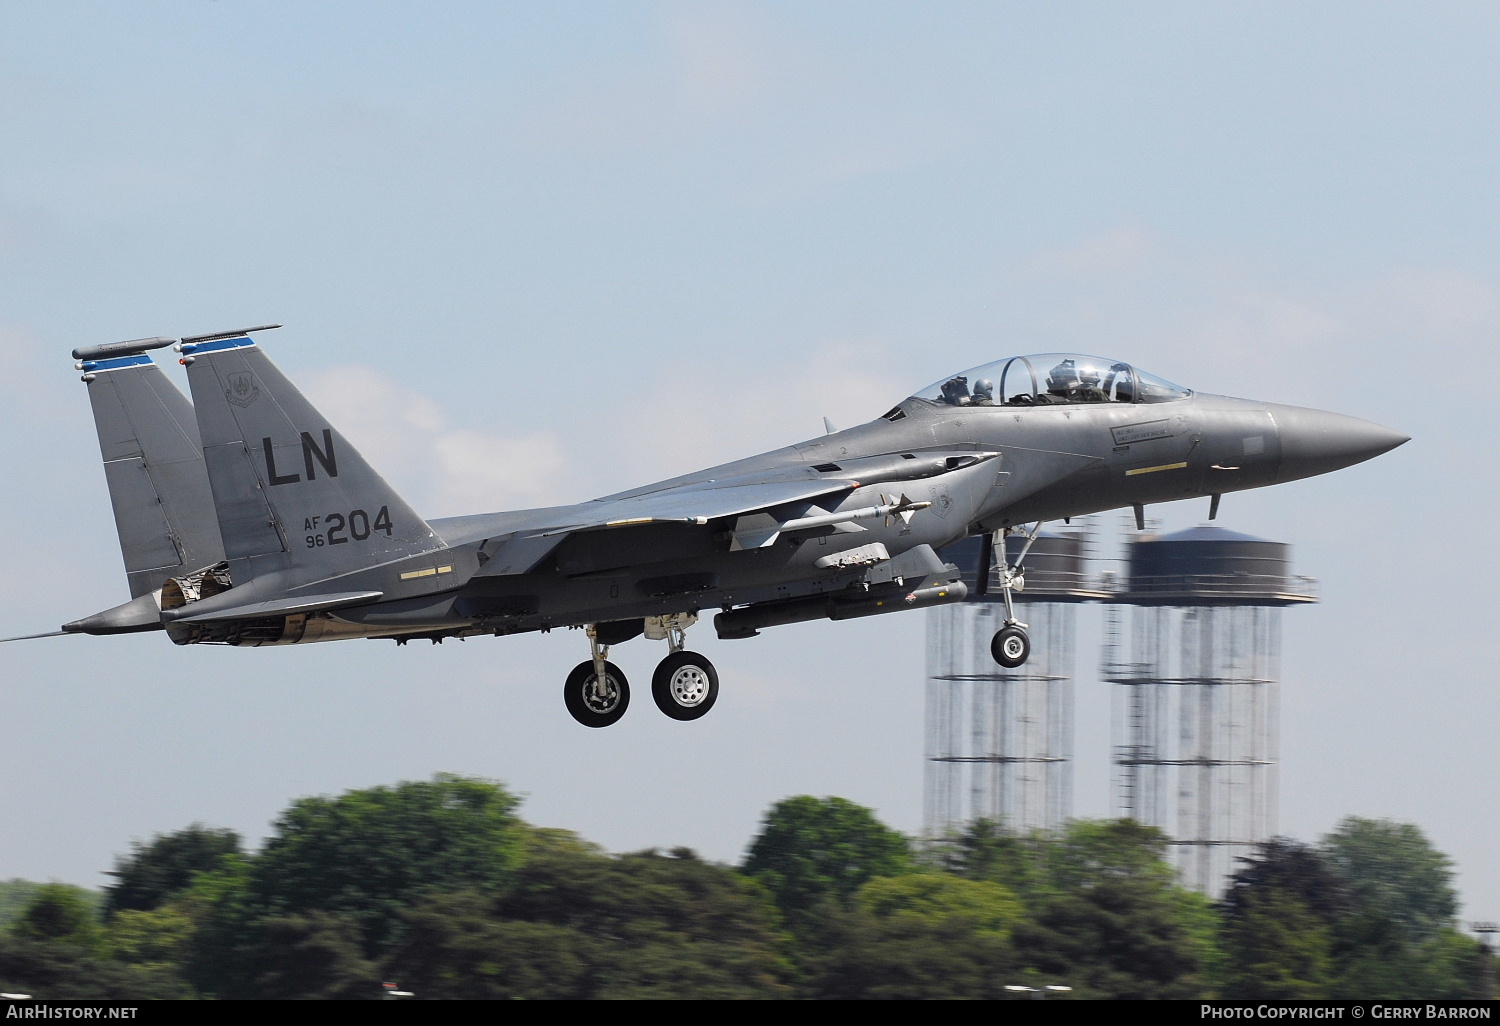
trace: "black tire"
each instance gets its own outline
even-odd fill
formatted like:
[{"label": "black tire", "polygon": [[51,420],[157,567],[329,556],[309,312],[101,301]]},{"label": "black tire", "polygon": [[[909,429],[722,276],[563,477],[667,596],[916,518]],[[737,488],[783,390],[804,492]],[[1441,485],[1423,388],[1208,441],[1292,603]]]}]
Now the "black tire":
[{"label": "black tire", "polygon": [[1019,627],[1009,626],[1003,628],[994,635],[991,644],[991,653],[996,663],[1005,668],[1012,669],[1019,667],[1027,661],[1030,651],[1029,636]]},{"label": "black tire", "polygon": [[623,716],[629,704],[630,695],[628,682],[622,671],[612,663],[605,661],[606,693],[602,699],[594,693],[595,672],[593,660],[589,660],[577,665],[568,676],[565,685],[565,705],[575,720],[584,726],[598,728],[614,724]]},{"label": "black tire", "polygon": [[716,702],[719,686],[716,670],[708,658],[696,653],[681,651],[669,655],[660,662],[653,675],[652,690],[653,698],[659,709],[669,717],[682,721],[696,720],[706,714]]}]

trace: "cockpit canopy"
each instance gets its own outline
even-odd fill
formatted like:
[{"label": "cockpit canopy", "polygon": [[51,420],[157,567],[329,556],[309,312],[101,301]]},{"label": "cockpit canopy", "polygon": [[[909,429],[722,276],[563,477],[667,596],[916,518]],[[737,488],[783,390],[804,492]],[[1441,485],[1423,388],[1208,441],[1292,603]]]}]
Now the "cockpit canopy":
[{"label": "cockpit canopy", "polygon": [[938,382],[912,397],[941,405],[1022,407],[1095,403],[1161,403],[1187,398],[1191,391],[1122,363],[1079,354],[1055,353],[1007,358],[973,368]]}]

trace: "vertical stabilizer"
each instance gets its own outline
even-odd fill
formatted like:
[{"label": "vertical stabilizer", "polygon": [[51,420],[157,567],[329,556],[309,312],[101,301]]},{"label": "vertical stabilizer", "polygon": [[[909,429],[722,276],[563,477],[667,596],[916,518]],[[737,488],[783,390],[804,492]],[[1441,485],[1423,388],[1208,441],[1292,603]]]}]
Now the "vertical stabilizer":
[{"label": "vertical stabilizer", "polygon": [[[155,592],[169,578],[219,562],[224,556],[192,405],[143,351],[84,360],[80,365],[88,388],[121,548],[132,598]],[[139,348],[156,348],[171,341],[143,339]],[[133,345],[128,343],[89,351],[116,350]]]},{"label": "vertical stabilizer", "polygon": [[235,586],[277,571],[294,571],[292,579],[309,581],[443,547],[431,529],[278,369],[249,337],[185,339],[182,346],[220,530]]}]

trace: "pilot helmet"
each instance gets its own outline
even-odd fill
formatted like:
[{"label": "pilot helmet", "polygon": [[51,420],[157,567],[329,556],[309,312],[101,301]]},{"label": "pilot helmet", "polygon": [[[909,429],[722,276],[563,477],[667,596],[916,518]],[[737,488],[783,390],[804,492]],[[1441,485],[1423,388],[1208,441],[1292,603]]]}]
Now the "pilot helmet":
[{"label": "pilot helmet", "polygon": [[1049,374],[1047,382],[1049,390],[1056,392],[1063,392],[1078,386],[1078,376],[1075,361],[1071,358],[1067,358],[1054,367]]},{"label": "pilot helmet", "polygon": [[954,404],[959,403],[960,399],[967,398],[969,394],[967,378],[961,374],[950,379],[941,386],[941,391],[944,401]]},{"label": "pilot helmet", "polygon": [[1082,386],[1093,388],[1098,387],[1102,379],[1102,375],[1098,368],[1091,364],[1087,363],[1077,369],[1078,380]]},{"label": "pilot helmet", "polygon": [[973,396],[993,400],[994,396],[994,385],[992,381],[988,379],[980,378],[974,384],[972,390]]}]

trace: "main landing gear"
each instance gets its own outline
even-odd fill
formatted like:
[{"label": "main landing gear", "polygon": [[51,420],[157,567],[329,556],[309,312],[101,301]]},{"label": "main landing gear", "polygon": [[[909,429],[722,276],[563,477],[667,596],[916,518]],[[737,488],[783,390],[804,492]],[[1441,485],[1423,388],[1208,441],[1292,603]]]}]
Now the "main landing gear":
[{"label": "main landing gear", "polygon": [[[686,629],[697,620],[696,614],[676,614],[667,616],[644,618],[644,634],[649,640],[667,640],[671,652],[657,665],[652,681],[652,696],[659,709],[669,717],[682,721],[694,720],[706,714],[714,706],[719,690],[717,671],[705,656],[684,650]],[[565,685],[565,703],[571,715],[584,726],[601,727],[612,725],[623,716],[629,703],[629,685],[622,671],[607,660],[608,646],[600,644],[596,625],[587,625],[592,658],[578,665],[570,674]]]},{"label": "main landing gear", "polygon": [[[1037,522],[1025,533],[1026,541],[1014,565],[1009,564],[1003,540],[1013,533],[1021,533],[1020,529],[1006,528],[1001,531],[1001,578],[1000,583],[1007,616],[1002,627],[992,638],[990,649],[996,663],[1007,669],[1017,668],[1026,662],[1030,653],[1030,643],[1026,624],[1016,618],[1012,593],[1024,590],[1024,561],[1043,524]],[[985,535],[981,551],[980,594],[987,592],[988,578],[994,555],[994,534]]]},{"label": "main landing gear", "polygon": [[599,644],[595,624],[587,627],[591,650],[591,659],[577,665],[566,679],[564,698],[569,713],[581,724],[594,728],[610,726],[622,717],[629,705],[630,695],[628,682],[622,671],[606,659],[609,646]]}]

